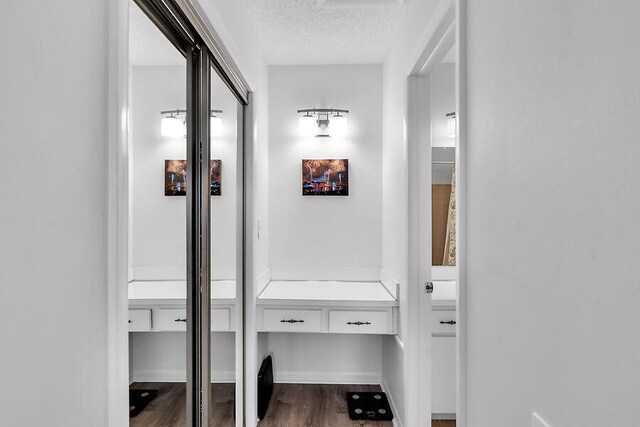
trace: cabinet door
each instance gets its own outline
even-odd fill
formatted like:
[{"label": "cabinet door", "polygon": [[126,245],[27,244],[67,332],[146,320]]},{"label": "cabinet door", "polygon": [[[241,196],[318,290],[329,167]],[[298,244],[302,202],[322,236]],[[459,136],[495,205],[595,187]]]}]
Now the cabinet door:
[{"label": "cabinet door", "polygon": [[434,418],[454,418],[456,411],[456,337],[432,337],[432,413]]}]

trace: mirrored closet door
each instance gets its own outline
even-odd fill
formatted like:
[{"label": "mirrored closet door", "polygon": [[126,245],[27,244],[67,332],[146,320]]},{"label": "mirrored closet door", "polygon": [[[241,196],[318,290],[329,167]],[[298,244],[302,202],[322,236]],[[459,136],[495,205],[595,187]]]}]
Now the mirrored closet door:
[{"label": "mirrored closet door", "polygon": [[130,1],[130,40],[129,225],[129,306],[130,426],[206,426],[217,427],[242,425],[242,357],[237,357],[242,351],[243,235],[243,104],[227,85],[224,73],[189,19],[175,3],[155,0]]}]

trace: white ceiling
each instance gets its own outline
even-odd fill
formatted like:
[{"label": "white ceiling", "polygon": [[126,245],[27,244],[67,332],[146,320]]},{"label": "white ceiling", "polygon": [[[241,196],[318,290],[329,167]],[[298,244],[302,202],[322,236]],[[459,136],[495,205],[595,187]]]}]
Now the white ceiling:
[{"label": "white ceiling", "polygon": [[262,48],[268,62],[275,65],[368,63],[382,63],[392,43],[398,27],[404,0],[246,0],[253,22],[254,30],[262,44]]},{"label": "white ceiling", "polygon": [[185,59],[135,3],[130,2],[129,13],[130,26],[129,37],[129,58],[131,65],[185,65]]}]

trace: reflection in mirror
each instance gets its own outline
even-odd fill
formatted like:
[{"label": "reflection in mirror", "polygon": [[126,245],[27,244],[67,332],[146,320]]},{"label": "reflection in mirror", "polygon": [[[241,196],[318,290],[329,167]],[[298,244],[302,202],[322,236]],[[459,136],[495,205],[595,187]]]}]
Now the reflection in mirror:
[{"label": "reflection in mirror", "polygon": [[447,147],[432,147],[432,252],[432,266],[456,266],[455,246],[455,149]]},{"label": "reflection in mirror", "polygon": [[456,266],[456,235],[455,231],[456,219],[456,193],[455,168],[456,124],[455,101],[455,76],[454,49],[452,48],[442,62],[434,68],[430,76],[431,108],[432,179],[432,266]]},{"label": "reflection in mirror", "polygon": [[211,72],[210,166],[211,204],[211,316],[211,402],[208,427],[235,426],[234,413],[236,406],[236,384],[239,380],[236,376],[236,346],[235,319],[242,307],[236,303],[242,299],[237,297],[237,269],[239,261],[237,255],[237,226],[242,217],[237,215],[238,200],[243,196],[238,184],[237,175],[241,165],[238,158],[238,122],[242,119],[238,115],[238,101],[214,69]]}]

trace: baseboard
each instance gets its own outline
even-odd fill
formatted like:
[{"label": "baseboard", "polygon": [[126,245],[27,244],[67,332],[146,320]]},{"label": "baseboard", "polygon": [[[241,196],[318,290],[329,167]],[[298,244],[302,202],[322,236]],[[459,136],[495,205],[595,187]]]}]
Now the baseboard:
[{"label": "baseboard", "polygon": [[274,374],[274,383],[297,384],[352,384],[365,385],[380,384],[381,379],[380,372],[363,372],[347,373],[325,372],[277,371]]},{"label": "baseboard", "polygon": [[456,414],[454,413],[432,413],[432,420],[456,420]]},{"label": "baseboard", "polygon": [[[132,373],[131,377],[133,378],[132,382],[186,382],[186,371],[182,370],[137,370]],[[211,383],[235,383],[235,371],[215,371],[211,373]]]},{"label": "baseboard", "polygon": [[394,427],[404,427],[403,422],[399,416],[399,412],[396,404],[393,398],[393,395],[389,392],[389,388],[385,380],[381,380],[381,387],[384,393],[386,393],[390,406],[394,415],[393,423]]}]

